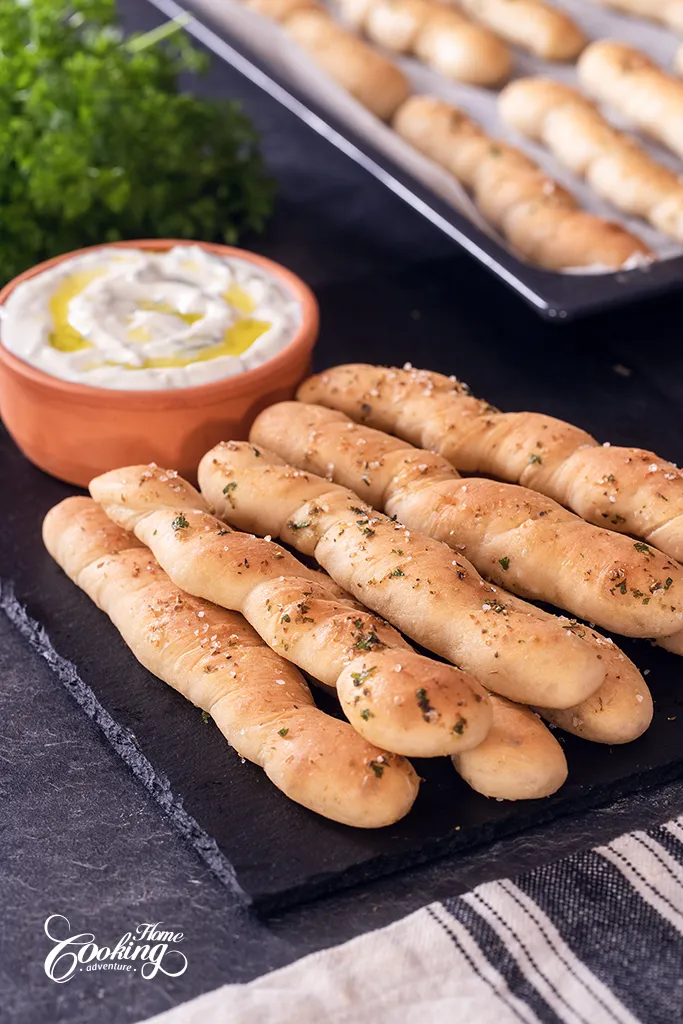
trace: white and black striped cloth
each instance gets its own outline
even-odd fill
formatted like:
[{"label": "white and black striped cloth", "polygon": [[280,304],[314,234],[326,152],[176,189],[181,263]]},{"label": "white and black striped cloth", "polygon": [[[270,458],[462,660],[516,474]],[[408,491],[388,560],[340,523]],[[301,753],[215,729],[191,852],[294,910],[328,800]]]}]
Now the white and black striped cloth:
[{"label": "white and black striped cloth", "polygon": [[624,835],[608,845],[547,866],[516,879],[488,883],[463,896],[428,906],[391,926],[314,955],[246,985],[228,985],[152,1019],[157,1024],[408,1024],[681,1024],[683,1020],[683,821],[683,817],[653,830]]}]

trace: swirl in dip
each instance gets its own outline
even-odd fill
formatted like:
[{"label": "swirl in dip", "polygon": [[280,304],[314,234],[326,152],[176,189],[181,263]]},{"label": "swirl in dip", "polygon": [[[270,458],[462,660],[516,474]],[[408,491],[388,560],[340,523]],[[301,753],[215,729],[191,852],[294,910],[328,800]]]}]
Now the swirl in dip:
[{"label": "swirl in dip", "polygon": [[301,322],[300,304],[277,279],[247,260],[214,255],[197,246],[179,245],[166,252],[148,252],[136,249],[103,247],[65,261],[17,285],[2,309],[2,342],[7,350],[53,377],[97,387],[124,390],[181,388],[200,385],[230,377],[265,363],[291,342]]}]

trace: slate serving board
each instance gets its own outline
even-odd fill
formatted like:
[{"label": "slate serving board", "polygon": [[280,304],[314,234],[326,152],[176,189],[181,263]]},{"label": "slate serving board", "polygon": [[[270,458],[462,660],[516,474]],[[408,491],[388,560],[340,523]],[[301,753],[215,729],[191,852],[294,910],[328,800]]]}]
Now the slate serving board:
[{"label": "slate serving board", "polygon": [[[212,724],[204,724],[200,712],[139,666],[109,622],[52,562],[40,543],[40,523],[46,510],[73,490],[31,467],[4,433],[0,435],[0,465],[13,500],[4,499],[0,545],[0,576],[4,609],[48,659],[84,709],[100,723],[110,741],[220,877],[264,913],[456,851],[683,774],[683,690],[680,685],[682,661],[643,642],[621,641],[627,653],[645,670],[656,697],[656,718],[647,735],[626,747],[606,748],[563,736],[571,778],[559,794],[547,800],[512,804],[487,800],[468,789],[445,760],[415,762],[425,781],[415,808],[402,823],[374,833],[332,824],[286,800],[254,765],[241,762]],[[641,372],[614,371],[616,355],[598,322],[582,336],[566,334],[566,344],[548,346],[549,333],[536,321],[517,318],[517,341],[495,328],[496,318],[508,315],[505,305],[492,312],[485,339],[472,313],[486,296],[474,289],[459,306],[459,344],[453,339],[452,266],[446,263],[353,284],[353,303],[349,303],[349,286],[327,288],[321,293],[324,330],[317,357],[321,367],[342,359],[402,360],[429,349],[424,363],[447,372],[459,371],[483,396],[505,408],[533,407],[568,417],[615,442],[647,444],[672,459],[683,450],[677,355],[672,353],[667,371],[652,370],[642,347],[622,337],[617,341],[622,360],[642,360]]]}]

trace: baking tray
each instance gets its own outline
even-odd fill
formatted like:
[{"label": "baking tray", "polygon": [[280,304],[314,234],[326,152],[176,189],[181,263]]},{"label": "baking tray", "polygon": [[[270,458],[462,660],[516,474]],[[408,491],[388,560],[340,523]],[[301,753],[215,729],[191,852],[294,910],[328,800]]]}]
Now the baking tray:
[{"label": "baking tray", "polygon": [[610,274],[562,274],[545,271],[524,262],[416,178],[388,158],[346,124],[285,81],[268,67],[252,52],[212,22],[209,16],[192,10],[190,3],[179,4],[174,0],[147,0],[168,18],[190,16],[186,30],[201,44],[244,76],[358,164],[445,234],[518,294],[542,316],[556,322],[605,310],[673,291],[683,285],[683,255],[634,269]]}]

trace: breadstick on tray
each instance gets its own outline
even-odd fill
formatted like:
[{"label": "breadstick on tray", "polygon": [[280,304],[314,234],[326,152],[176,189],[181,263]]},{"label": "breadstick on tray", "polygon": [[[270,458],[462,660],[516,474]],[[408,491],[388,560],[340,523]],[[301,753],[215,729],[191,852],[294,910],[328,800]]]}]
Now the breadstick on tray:
[{"label": "breadstick on tray", "polygon": [[574,60],[587,43],[586,37],[573,20],[565,13],[540,0],[458,0],[459,4],[469,15],[489,28],[510,43],[517,45],[543,59],[551,61],[567,61]]},{"label": "breadstick on tray", "polygon": [[[301,564],[295,557],[274,542],[234,531],[208,513],[202,496],[180,478],[153,465],[124,468],[104,474],[90,482],[91,495],[117,524],[129,529],[149,547],[174,584],[196,596],[241,613],[270,647],[328,686],[335,687],[347,718],[368,741],[397,753],[425,757],[456,753],[482,742],[489,728],[492,713],[483,689],[471,675],[416,653],[396,630],[340,592],[335,583]],[[223,499],[229,502],[235,490],[228,486]]]},{"label": "breadstick on tray", "polygon": [[[363,495],[369,503],[407,526],[446,543],[468,559],[483,576],[520,596],[552,603],[576,616],[623,635],[649,638],[670,635],[683,629],[683,569],[668,556],[652,548],[644,555],[626,536],[591,525],[537,491],[484,478],[461,478],[450,462],[442,456],[413,447],[393,436],[352,421],[343,412],[300,402],[282,402],[262,411],[252,428],[252,437],[296,468],[331,477],[337,483]],[[670,578],[668,590],[660,584]]]},{"label": "breadstick on tray", "polygon": [[[590,697],[563,711],[542,710],[543,717],[569,731],[598,742],[615,743],[627,742],[639,736],[649,725],[652,715],[652,702],[648,689],[636,668],[610,640],[566,617],[555,620],[542,610],[530,605],[523,605],[527,615],[536,616],[545,627],[549,620],[589,646],[603,666],[604,682]],[[208,494],[214,495],[219,509],[229,519],[242,524],[258,521],[260,528],[282,529],[282,512],[301,481],[303,473],[295,473],[258,443],[228,442],[214,448],[200,464],[200,479]],[[320,496],[315,501],[317,507],[330,498],[330,483],[306,471],[306,482],[312,485],[317,480]],[[240,502],[224,503],[220,485],[225,479],[238,484]],[[273,435],[264,417],[272,423],[265,412],[254,424],[254,439]],[[379,481],[371,479],[378,460],[368,451],[367,467],[368,491],[376,491]],[[399,581],[411,583],[421,568],[417,561],[406,573],[402,567]],[[267,515],[273,515],[272,519],[264,520],[264,503],[260,497],[265,481],[269,499]],[[369,530],[376,530],[380,517],[370,509]],[[408,555],[408,562],[413,561],[402,540],[401,547],[392,549],[390,554]],[[356,513],[364,509],[355,493],[348,491],[357,503],[352,510]],[[500,688],[500,680],[491,676],[490,684],[493,690]],[[311,550],[309,538],[302,537],[302,550]],[[326,471],[334,473],[333,463],[328,463]],[[463,567],[467,564],[459,556],[456,563]],[[429,459],[435,459],[428,453],[419,453]],[[292,420],[292,431],[296,435],[296,426]],[[355,521],[356,527],[365,520]]]},{"label": "breadstick on tray", "polygon": [[417,149],[451,172],[471,193],[480,211],[523,256],[547,269],[560,270],[576,267],[597,266],[612,269],[624,267],[629,261],[648,259],[653,256],[646,245],[623,227],[581,210],[573,196],[547,175],[520,150],[491,138],[461,111],[442,100],[427,96],[412,96],[398,109],[393,122],[397,132]]},{"label": "breadstick on tray", "polygon": [[328,716],[316,707],[307,684],[296,668],[269,649],[241,616],[194,597],[176,587],[138,540],[110,521],[102,509],[88,498],[72,496],[53,508],[44,520],[43,533],[48,552],[111,619],[140,663],[210,715],[236,753],[262,767],[273,783],[294,801],[330,819],[357,827],[372,828],[390,825],[408,813],[418,792],[419,780],[408,761],[369,744],[348,724]]},{"label": "breadstick on tray", "polygon": [[408,80],[401,70],[387,57],[379,53],[334,21],[319,4],[305,0],[253,0],[246,5],[281,24],[284,30],[324,71],[363,105],[382,120],[388,120],[411,92]]},{"label": "breadstick on tray", "polygon": [[[648,544],[638,543],[637,551],[649,559],[649,544],[683,561],[683,472],[651,452],[640,449],[601,445],[586,431],[547,415],[528,412],[502,413],[486,402],[473,397],[467,386],[453,378],[423,370],[386,368],[362,364],[350,364],[330,369],[303,382],[297,396],[302,401],[338,409],[359,422],[397,435],[415,445],[439,453],[465,474],[483,474],[526,486],[549,496],[593,524],[644,539]],[[664,589],[668,591],[674,581],[663,580]],[[670,601],[678,609],[679,599]]]},{"label": "breadstick on tray", "polygon": [[683,82],[668,74],[639,50],[616,41],[605,40],[592,43],[582,53],[577,66],[579,83],[586,92],[600,102],[611,106],[642,131],[658,141],[683,159]]},{"label": "breadstick on tray", "polygon": [[395,52],[412,54],[447,77],[474,85],[495,86],[509,75],[512,63],[511,53],[502,41],[488,29],[474,23],[453,8],[431,0],[342,0],[340,8],[343,17],[359,31],[363,32],[375,43]]},{"label": "breadstick on tray", "polygon": [[612,127],[589,100],[574,88],[543,78],[518,79],[506,87],[499,96],[498,107],[501,118],[507,125],[536,140],[543,142],[560,162],[585,178],[597,194],[628,214],[646,218],[655,228],[683,242],[683,182],[674,172],[656,160],[634,140]]},{"label": "breadstick on tray", "polygon": [[530,610],[526,603],[485,582],[467,560],[455,554],[444,544],[415,532],[375,511],[353,491],[292,468],[259,444],[257,424],[253,436],[254,443],[226,442],[213,448],[201,461],[198,472],[201,489],[221,517],[242,528],[278,536],[301,552],[313,556],[340,585],[426,648],[473,673],[489,689],[515,701],[567,708],[585,699],[599,687],[606,673],[600,658],[551,615]]},{"label": "breadstick on tray", "polygon": [[632,15],[660,22],[677,31],[683,32],[683,0],[594,0],[604,6],[616,9]]}]

